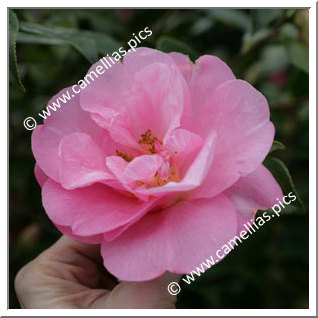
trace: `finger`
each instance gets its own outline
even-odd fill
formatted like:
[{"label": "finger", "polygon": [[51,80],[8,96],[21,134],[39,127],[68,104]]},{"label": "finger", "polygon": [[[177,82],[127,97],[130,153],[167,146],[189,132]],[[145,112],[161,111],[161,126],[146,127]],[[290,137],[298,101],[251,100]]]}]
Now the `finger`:
[{"label": "finger", "polygon": [[140,308],[144,309],[159,308],[175,308],[175,304],[177,299],[176,296],[170,294],[167,289],[168,285],[172,282],[179,282],[181,278],[181,275],[166,272],[164,275],[153,280],[142,282],[122,282],[115,287],[111,292],[98,299],[92,304],[92,308]]},{"label": "finger", "polygon": [[[53,282],[56,290],[60,290],[58,284],[75,283],[80,286],[91,288],[102,288],[110,290],[118,283],[106,270],[103,265],[98,245],[90,245],[77,242],[63,235],[58,241],[49,248],[43,252],[31,262],[25,265],[18,273],[15,280],[15,287],[18,295],[25,297],[30,294],[30,290],[38,290],[40,286],[45,288]],[[64,285],[64,290],[66,290]]]},{"label": "finger", "polygon": [[[92,244],[85,244],[70,238],[65,235],[63,235],[59,240],[48,249],[44,252],[47,256],[55,258],[60,256],[60,253],[55,253],[58,251],[72,251],[78,252],[94,261],[102,261],[101,255],[100,252],[100,245]],[[64,258],[67,253],[63,253]]]},{"label": "finger", "polygon": [[[42,254],[49,260],[56,261],[62,264],[66,264],[77,267],[77,272],[82,266],[83,270],[83,275],[77,275],[77,278],[81,278],[81,282],[85,285],[92,288],[96,288],[96,287],[108,289],[112,289],[118,282],[104,267],[100,251],[100,245],[82,243],[74,240],[64,235],[53,245]],[[87,268],[91,268],[91,272],[94,277],[88,276]],[[95,265],[99,272],[94,272]]]}]

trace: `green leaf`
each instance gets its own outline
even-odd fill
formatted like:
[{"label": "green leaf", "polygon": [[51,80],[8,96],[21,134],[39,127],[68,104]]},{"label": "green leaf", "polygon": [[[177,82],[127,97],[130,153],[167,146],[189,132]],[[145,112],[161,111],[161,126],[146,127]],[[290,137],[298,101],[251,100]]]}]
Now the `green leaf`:
[{"label": "green leaf", "polygon": [[10,79],[21,91],[25,92],[26,90],[23,85],[21,79],[19,71],[17,62],[16,45],[16,40],[19,29],[19,22],[17,17],[13,11],[9,9],[9,75]]},{"label": "green leaf", "polygon": [[[86,41],[88,37],[88,42],[94,41],[93,47],[95,45],[97,49],[98,53],[104,56],[108,53],[110,54],[119,49],[121,45],[120,43],[116,41],[105,35],[94,32],[85,31],[81,34],[83,35],[82,40]],[[55,37],[39,34],[31,34],[23,32],[19,32],[17,42],[22,43],[36,44],[51,45],[70,45],[69,41],[66,39]],[[76,43],[72,43],[75,48],[78,50],[80,49],[76,46],[81,44],[79,40],[80,39],[77,35],[74,42]]]},{"label": "green leaf", "polygon": [[289,57],[291,63],[295,66],[304,71],[308,73],[309,71],[309,50],[308,46],[300,42],[299,40],[287,39],[285,42],[285,47],[287,54]]},{"label": "green leaf", "polygon": [[82,31],[82,35],[90,38],[95,41],[96,46],[98,53],[99,53],[104,56],[108,53],[108,54],[112,54],[114,51],[118,51],[118,50],[122,45],[121,43],[113,39],[107,35],[101,33],[88,31],[84,31],[83,33]]},{"label": "green leaf", "polygon": [[233,26],[238,28],[244,31],[246,31],[251,27],[250,18],[247,13],[242,10],[234,9],[213,9],[208,11],[209,15],[214,19],[225,24]]},{"label": "green leaf", "polygon": [[64,40],[48,36],[35,34],[31,34],[23,32],[19,32],[17,38],[17,42],[19,43],[34,44],[53,45],[67,45],[68,43]]},{"label": "green leaf", "polygon": [[83,36],[79,34],[72,36],[69,40],[65,40],[80,53],[91,63],[95,63],[98,59],[98,55],[97,48],[96,44],[94,40],[86,36]]},{"label": "green leaf", "polygon": [[241,50],[243,54],[247,53],[253,47],[259,43],[263,41],[267,38],[271,31],[272,30],[264,28],[252,34],[249,32],[246,33],[243,38],[243,42]]},{"label": "green leaf", "polygon": [[[33,23],[23,22],[21,24],[21,30],[28,33],[36,34],[42,36],[42,44],[47,44],[52,39],[50,44],[64,44],[68,44],[72,46],[87,59],[90,63],[94,63],[98,59],[98,55],[95,41],[90,37],[86,35],[86,36],[74,29],[63,28],[59,27],[48,27]],[[47,43],[43,43],[45,38]],[[56,40],[61,40],[57,43]]]},{"label": "green leaf", "polygon": [[71,35],[76,34],[77,30],[76,29],[57,27],[49,27],[34,23],[28,22],[21,22],[20,25],[20,29],[25,32],[36,34],[40,34],[45,35],[59,37],[68,37]]},{"label": "green leaf", "polygon": [[192,61],[196,60],[198,58],[199,54],[189,46],[185,43],[169,36],[161,36],[158,40],[156,46],[157,49],[167,53],[172,52],[179,52],[188,55]]},{"label": "green leaf", "polygon": [[18,41],[22,43],[30,43],[50,45],[71,45],[83,55],[89,62],[94,63],[98,58],[98,53],[104,56],[108,53],[110,54],[119,49],[121,44],[105,34],[88,31],[79,31],[75,29],[71,29],[58,27],[47,27],[33,23],[23,22],[21,24],[21,28],[24,32],[19,36]]},{"label": "green leaf", "polygon": [[283,45],[268,45],[263,48],[261,52],[260,65],[262,75],[267,76],[272,73],[275,72],[286,69],[289,65],[288,58],[286,51]]},{"label": "green leaf", "polygon": [[192,35],[197,36],[209,31],[211,28],[215,23],[216,22],[209,17],[203,17],[194,22],[194,23],[191,28],[191,31],[190,31]]},{"label": "green leaf", "polygon": [[284,12],[284,9],[253,9],[255,10],[251,10],[255,13],[256,22],[257,20],[258,25],[263,27],[268,25],[279,18]]},{"label": "green leaf", "polygon": [[278,141],[274,140],[274,141],[270,150],[270,153],[274,152],[278,150],[284,150],[286,149],[285,145]]},{"label": "green leaf", "polygon": [[297,27],[294,24],[290,23],[286,23],[286,24],[282,26],[280,30],[280,34],[279,36],[283,41],[286,39],[292,39],[297,40],[299,37],[299,31]]},{"label": "green leaf", "polygon": [[272,157],[265,158],[264,164],[270,171],[273,175],[276,180],[280,185],[285,196],[289,194],[288,193],[292,192],[298,198],[293,202],[291,203],[281,211],[286,214],[293,213],[305,213],[306,209],[301,199],[298,194],[293,182],[290,174],[287,168],[284,163],[280,160]]}]

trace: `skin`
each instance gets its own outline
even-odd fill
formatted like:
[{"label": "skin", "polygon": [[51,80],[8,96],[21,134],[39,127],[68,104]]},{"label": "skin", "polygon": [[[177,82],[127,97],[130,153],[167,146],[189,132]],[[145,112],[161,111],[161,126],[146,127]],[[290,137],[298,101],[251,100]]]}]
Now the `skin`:
[{"label": "skin", "polygon": [[175,308],[176,297],[169,294],[167,290],[168,284],[173,281],[180,281],[181,275],[167,273],[160,277],[150,281],[142,282],[119,282],[106,271],[102,263],[102,259],[100,255],[100,249],[98,245],[88,245],[73,240],[63,235],[57,242],[20,270],[15,278],[15,290],[22,308],[33,309],[41,308],[46,309],[60,308],[79,309],[83,308],[90,309],[139,308]]}]

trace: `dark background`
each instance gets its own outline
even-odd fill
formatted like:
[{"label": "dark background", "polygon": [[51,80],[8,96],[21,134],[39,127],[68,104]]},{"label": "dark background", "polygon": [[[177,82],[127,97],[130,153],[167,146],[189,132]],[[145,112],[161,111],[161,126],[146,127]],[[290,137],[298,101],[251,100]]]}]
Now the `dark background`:
[{"label": "dark background", "polygon": [[[41,193],[33,172],[35,162],[30,147],[31,132],[22,127],[24,118],[31,116],[38,119],[37,113],[43,109],[50,98],[63,88],[74,84],[84,76],[96,54],[100,57],[116,50],[132,38],[132,34],[148,26],[154,32],[142,45],[166,51],[179,51],[189,54],[192,59],[204,54],[216,55],[228,63],[237,77],[248,81],[267,97],[271,110],[271,118],[276,128],[276,139],[285,145],[286,149],[275,153],[276,157],[282,159],[290,171],[299,194],[308,212],[308,156],[309,152],[308,121],[308,10],[259,9],[245,10],[216,9],[180,10],[148,10],[73,9],[69,10],[49,9],[33,10],[27,9],[21,10],[15,9],[20,25],[17,43],[17,58],[22,82],[27,92],[23,92],[17,86],[10,84],[9,132],[9,183],[10,197],[9,202],[10,308],[20,308],[12,285],[14,278],[20,268],[57,240],[60,234],[48,219],[41,205]],[[177,304],[177,308],[308,308],[308,214],[286,214],[267,223],[251,237],[230,253],[228,257],[189,286],[184,283]],[[70,28],[72,36],[68,37],[66,31],[57,27]],[[94,47],[93,39],[97,39]]]}]

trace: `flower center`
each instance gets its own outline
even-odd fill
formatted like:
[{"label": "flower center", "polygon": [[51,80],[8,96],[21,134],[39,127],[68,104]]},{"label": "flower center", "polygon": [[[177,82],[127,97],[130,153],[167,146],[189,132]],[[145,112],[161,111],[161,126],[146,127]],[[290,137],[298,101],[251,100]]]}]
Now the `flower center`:
[{"label": "flower center", "polygon": [[[145,181],[137,181],[137,185],[141,186],[145,186],[147,188],[158,186],[162,186],[171,181],[179,182],[180,180],[174,157],[176,153],[169,150],[164,147],[162,142],[156,136],[152,136],[152,132],[149,128],[144,134],[141,134],[141,138],[138,142],[146,154],[157,155],[162,156],[163,162],[152,179]],[[133,160],[133,157],[129,156],[127,153],[123,153],[117,150],[116,151],[116,155],[122,157],[125,161],[129,162]]]},{"label": "flower center", "polygon": [[157,140],[159,139],[158,138],[152,136],[152,132],[149,128],[144,134],[141,134],[141,138],[142,137],[138,142],[146,152],[151,152],[149,153],[154,154],[156,153],[155,144],[158,143],[162,146],[162,142]]}]

